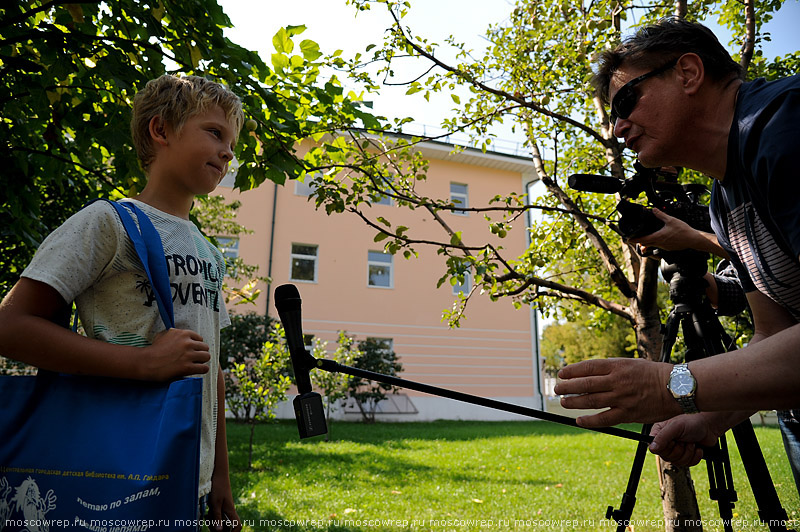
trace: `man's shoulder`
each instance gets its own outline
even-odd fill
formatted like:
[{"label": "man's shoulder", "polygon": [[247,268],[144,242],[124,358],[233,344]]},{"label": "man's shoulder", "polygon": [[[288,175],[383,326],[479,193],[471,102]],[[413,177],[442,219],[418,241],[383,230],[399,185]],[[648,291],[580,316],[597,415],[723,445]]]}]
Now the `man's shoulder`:
[{"label": "man's shoulder", "polygon": [[800,92],[800,74],[791,76],[774,80],[767,80],[764,78],[759,78],[755,80],[743,83],[740,88],[738,98],[740,105],[745,112],[744,116],[749,115],[753,110],[762,109],[771,102],[777,99],[781,99],[785,94],[793,92]]}]

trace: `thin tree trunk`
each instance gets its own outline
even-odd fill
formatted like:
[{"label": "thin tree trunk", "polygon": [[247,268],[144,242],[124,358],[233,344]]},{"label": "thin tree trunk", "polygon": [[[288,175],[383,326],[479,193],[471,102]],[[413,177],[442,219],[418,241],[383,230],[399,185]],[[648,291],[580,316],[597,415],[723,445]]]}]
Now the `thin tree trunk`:
[{"label": "thin tree trunk", "polygon": [[656,457],[665,523],[665,531],[670,532],[702,532],[703,529],[693,481],[690,474],[689,468],[675,466]]}]

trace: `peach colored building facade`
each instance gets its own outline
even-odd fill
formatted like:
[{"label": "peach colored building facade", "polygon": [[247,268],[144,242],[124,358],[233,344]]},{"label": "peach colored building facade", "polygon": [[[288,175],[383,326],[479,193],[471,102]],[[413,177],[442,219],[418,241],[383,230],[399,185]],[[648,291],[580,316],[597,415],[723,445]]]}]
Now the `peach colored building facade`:
[{"label": "peach colored building facade", "polygon": [[[404,367],[401,378],[538,408],[543,406],[536,319],[531,308],[515,309],[510,300],[493,301],[477,293],[470,302],[460,328],[452,329],[442,321],[442,311],[452,307],[455,297],[450,283],[435,287],[446,266],[434,247],[416,246],[420,257],[407,259],[382,253],[382,244],[373,242],[376,232],[352,213],[329,215],[309,201],[302,184],[290,180],[284,187],[266,183],[254,190],[242,193],[221,185],[217,192],[242,202],[237,221],[255,233],[241,236],[237,252],[248,264],[259,264],[259,274],[272,277],[272,287],[263,286],[255,311],[275,317],[273,288],[287,282],[296,285],[302,297],[303,333],[329,341],[329,348],[335,350],[337,331],[343,330],[360,340],[370,337],[389,340]],[[430,142],[420,145],[420,151],[430,162],[427,181],[421,183],[421,194],[442,198],[458,198],[469,207],[486,206],[495,194],[522,193],[537,176],[529,158],[469,149],[452,155],[452,145]],[[399,390],[402,395],[383,405],[379,420],[488,419],[521,419],[518,416],[407,390]],[[466,244],[481,244],[491,240],[517,255],[527,248],[526,222],[522,216],[502,240],[491,234],[482,213],[440,213],[453,231],[462,231]],[[423,208],[415,211],[379,203],[370,209],[395,224],[408,226],[411,237],[449,240],[441,226]],[[345,419],[361,415],[346,408],[337,415]],[[289,405],[278,410],[281,417],[294,416]]]}]

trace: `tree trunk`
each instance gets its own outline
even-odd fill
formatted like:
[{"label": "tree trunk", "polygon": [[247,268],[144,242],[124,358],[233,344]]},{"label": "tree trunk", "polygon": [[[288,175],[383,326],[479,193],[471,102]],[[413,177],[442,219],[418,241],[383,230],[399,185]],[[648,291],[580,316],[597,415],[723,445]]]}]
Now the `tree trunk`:
[{"label": "tree trunk", "polygon": [[[666,532],[693,532],[702,531],[702,525],[694,487],[689,468],[675,467],[659,458],[657,462]],[[631,306],[636,322],[637,349],[641,357],[658,361],[662,359],[663,336],[661,330],[661,324],[657,302],[657,289],[656,280],[659,262],[652,260],[642,260],[640,266],[636,299]],[[667,352],[664,357],[670,357]]]},{"label": "tree trunk", "polygon": [[693,483],[690,473],[689,468],[673,466],[657,457],[657,463],[665,523],[665,532],[702,532],[703,529]]}]

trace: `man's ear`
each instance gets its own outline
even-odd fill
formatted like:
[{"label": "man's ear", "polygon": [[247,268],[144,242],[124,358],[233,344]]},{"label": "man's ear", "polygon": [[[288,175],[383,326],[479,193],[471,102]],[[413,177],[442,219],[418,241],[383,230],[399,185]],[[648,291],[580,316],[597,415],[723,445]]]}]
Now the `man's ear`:
[{"label": "man's ear", "polygon": [[676,67],[679,76],[684,90],[689,94],[694,94],[702,87],[705,77],[705,71],[702,59],[696,53],[686,53],[679,58]]},{"label": "man's ear", "polygon": [[165,121],[161,116],[157,115],[150,120],[148,128],[152,141],[160,145],[165,146],[169,144],[167,131],[168,127]]}]

